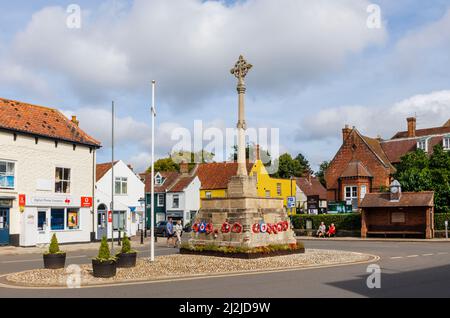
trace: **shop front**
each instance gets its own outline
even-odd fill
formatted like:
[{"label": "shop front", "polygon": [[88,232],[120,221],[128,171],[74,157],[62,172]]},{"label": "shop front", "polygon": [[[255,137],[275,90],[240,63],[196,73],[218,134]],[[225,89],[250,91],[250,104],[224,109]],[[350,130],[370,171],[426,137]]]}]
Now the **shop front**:
[{"label": "shop front", "polygon": [[22,221],[22,225],[20,241],[20,246],[34,246],[42,244],[48,244],[55,233],[60,243],[81,243],[90,241],[90,236],[92,219],[91,214],[92,199],[88,197],[79,197],[55,195],[42,196],[38,195],[26,196],[25,202],[25,206],[21,207]]}]

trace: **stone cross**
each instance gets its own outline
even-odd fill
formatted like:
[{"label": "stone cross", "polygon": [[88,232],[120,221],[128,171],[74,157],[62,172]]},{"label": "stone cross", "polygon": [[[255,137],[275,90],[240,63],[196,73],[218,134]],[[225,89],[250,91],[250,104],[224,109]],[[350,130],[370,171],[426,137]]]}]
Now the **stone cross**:
[{"label": "stone cross", "polygon": [[237,88],[238,94],[238,122],[237,126],[238,130],[238,167],[237,176],[247,176],[246,159],[245,132],[246,128],[245,111],[245,95],[246,89],[244,79],[250,70],[253,66],[246,61],[242,55],[241,55],[236,63],[234,68],[231,70],[231,74],[235,76],[238,80]]}]

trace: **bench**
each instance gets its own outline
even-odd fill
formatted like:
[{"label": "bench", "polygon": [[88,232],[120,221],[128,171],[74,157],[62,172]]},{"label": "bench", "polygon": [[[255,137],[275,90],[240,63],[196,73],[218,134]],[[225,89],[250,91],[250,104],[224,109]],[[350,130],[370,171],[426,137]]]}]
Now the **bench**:
[{"label": "bench", "polygon": [[367,233],[369,235],[384,235],[385,239],[388,235],[402,235],[404,239],[407,235],[425,235],[425,228],[424,230],[422,226],[377,226],[373,225],[375,226],[369,226]]}]

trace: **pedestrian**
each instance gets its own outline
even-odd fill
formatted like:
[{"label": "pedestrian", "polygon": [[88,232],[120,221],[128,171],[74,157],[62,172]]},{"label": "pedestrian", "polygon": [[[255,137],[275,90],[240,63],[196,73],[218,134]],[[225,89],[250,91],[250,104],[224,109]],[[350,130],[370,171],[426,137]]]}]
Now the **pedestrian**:
[{"label": "pedestrian", "polygon": [[172,218],[169,218],[166,226],[167,242],[167,247],[170,247],[169,242],[170,241],[171,241],[173,246],[175,246],[174,239],[174,234],[175,236],[174,229]]},{"label": "pedestrian", "polygon": [[178,220],[175,226],[174,232],[175,232],[176,237],[176,241],[174,247],[179,246],[181,246],[181,239],[183,232],[183,228],[181,220]]},{"label": "pedestrian", "polygon": [[332,223],[329,228],[327,234],[329,238],[334,237],[336,234],[336,228],[334,224],[335,223]]},{"label": "pedestrian", "polygon": [[325,237],[326,231],[326,225],[323,223],[325,222],[321,222],[321,223],[316,234],[319,237]]}]

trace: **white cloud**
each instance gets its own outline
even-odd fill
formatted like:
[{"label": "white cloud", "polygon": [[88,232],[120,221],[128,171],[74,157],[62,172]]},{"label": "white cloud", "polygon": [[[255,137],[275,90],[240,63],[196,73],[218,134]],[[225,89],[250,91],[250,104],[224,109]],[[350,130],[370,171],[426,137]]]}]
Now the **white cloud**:
[{"label": "white cloud", "polygon": [[128,11],[122,11],[118,14],[105,5],[94,11],[84,11],[82,29],[67,29],[66,24],[67,13],[60,7],[48,7],[34,14],[28,26],[16,36],[11,49],[11,56],[20,64],[37,72],[50,72],[67,81],[76,94],[87,99],[118,91],[144,89],[152,78],[160,79],[162,92],[173,101],[172,106],[182,108],[199,106],[197,99],[224,91],[224,79],[233,80],[228,71],[239,54],[244,53],[255,66],[252,77],[252,84],[261,91],[298,88],[307,82],[341,66],[347,56],[363,51],[367,47],[382,43],[385,37],[385,30],[371,30],[366,27],[368,0],[331,1],[321,0],[312,1],[284,0],[282,4],[272,0],[250,0],[229,6],[219,1],[179,0],[136,0]]}]

